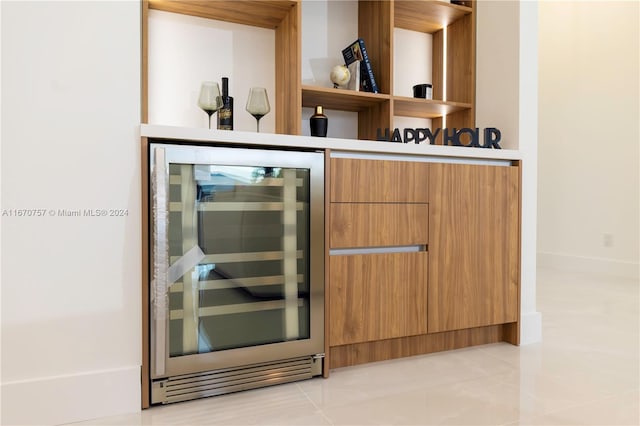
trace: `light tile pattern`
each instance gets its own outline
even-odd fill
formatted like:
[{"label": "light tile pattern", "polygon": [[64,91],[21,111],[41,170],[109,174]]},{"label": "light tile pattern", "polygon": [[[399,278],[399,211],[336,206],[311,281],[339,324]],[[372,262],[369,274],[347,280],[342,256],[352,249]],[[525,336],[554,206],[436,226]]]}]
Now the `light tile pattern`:
[{"label": "light tile pattern", "polygon": [[538,270],[538,307],[543,317],[543,342],[520,347],[504,344],[495,344],[333,370],[329,380],[317,379],[154,408],[138,413],[83,422],[77,425],[427,425],[640,425],[639,390],[639,323],[640,285],[638,281],[602,276],[591,276],[548,270]]}]

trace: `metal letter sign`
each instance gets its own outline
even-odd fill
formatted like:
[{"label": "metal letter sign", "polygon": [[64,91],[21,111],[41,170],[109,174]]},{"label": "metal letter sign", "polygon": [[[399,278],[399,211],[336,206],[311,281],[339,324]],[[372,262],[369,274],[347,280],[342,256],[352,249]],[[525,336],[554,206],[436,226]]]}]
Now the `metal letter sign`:
[{"label": "metal letter sign", "polygon": [[[376,141],[383,141],[401,143],[408,143],[412,142],[416,144],[426,141],[432,145],[436,145],[436,139],[442,130],[443,138],[443,145],[460,146],[468,147],[501,149],[499,143],[501,139],[501,133],[499,129],[495,128],[487,128],[481,133],[479,128],[463,128],[459,130],[455,128],[451,129],[445,128],[437,128],[434,133],[430,128],[414,128],[416,129],[405,128],[401,133],[400,129],[396,128],[391,132],[389,128],[385,128],[383,133],[381,128],[377,128]],[[480,144],[480,138],[483,134],[483,144]]]}]

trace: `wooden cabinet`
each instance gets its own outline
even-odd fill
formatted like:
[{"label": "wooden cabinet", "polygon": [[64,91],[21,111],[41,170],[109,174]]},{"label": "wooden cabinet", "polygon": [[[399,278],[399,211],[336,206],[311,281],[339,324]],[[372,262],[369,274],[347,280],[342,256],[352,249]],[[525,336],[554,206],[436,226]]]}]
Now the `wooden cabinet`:
[{"label": "wooden cabinet", "polygon": [[[330,168],[328,240],[330,248],[327,294],[327,350],[330,368],[502,341],[517,344],[519,332],[520,216],[520,163],[503,162],[499,165],[487,165],[472,161],[459,163],[395,161],[352,158],[331,158]],[[377,248],[397,248],[417,245],[416,253],[378,253]],[[369,253],[352,254],[353,248],[367,248]]]},{"label": "wooden cabinet", "polygon": [[[475,127],[474,99],[475,95],[475,5],[468,7],[437,0],[358,1],[358,36],[364,39],[380,93],[376,94],[339,89],[302,85],[301,27],[305,24],[301,17],[302,0],[142,0],[142,122],[148,122],[148,89],[147,30],[148,10],[152,9],[271,29],[275,30],[275,97],[276,133],[301,134],[302,107],[322,105],[327,109],[358,112],[358,138],[375,140],[377,128],[393,128],[394,116],[425,118],[432,119],[432,128],[442,127],[445,117],[447,128]],[[393,84],[394,68],[407,65],[394,63],[394,28],[400,28],[432,35],[433,45],[431,60],[432,68],[433,100],[427,100],[395,95]]]},{"label": "wooden cabinet", "polygon": [[519,167],[512,167],[454,164],[432,164],[430,171],[430,203],[429,208],[430,248],[430,260],[428,294],[428,321],[430,333],[514,322],[518,321],[520,240],[519,225]]},{"label": "wooden cabinet", "polygon": [[340,158],[332,158],[330,165],[330,195],[329,244],[331,251],[329,258],[329,346],[339,346],[423,334],[427,332],[427,286],[428,205],[427,199],[429,167],[427,163],[401,161]]},{"label": "wooden cabinet", "polygon": [[415,252],[413,253],[395,253],[331,256],[330,265],[330,331],[329,340],[330,346],[335,346],[422,334],[427,332],[426,296],[427,252]]},{"label": "wooden cabinet", "polygon": [[330,210],[331,220],[330,239],[332,248],[373,247],[403,246],[412,245],[426,245],[428,241],[428,204],[376,203],[333,203]]},{"label": "wooden cabinet", "polygon": [[428,203],[428,166],[424,163],[417,162],[344,158],[333,158],[331,162],[330,195],[331,202],[349,202],[390,203],[415,202]]}]

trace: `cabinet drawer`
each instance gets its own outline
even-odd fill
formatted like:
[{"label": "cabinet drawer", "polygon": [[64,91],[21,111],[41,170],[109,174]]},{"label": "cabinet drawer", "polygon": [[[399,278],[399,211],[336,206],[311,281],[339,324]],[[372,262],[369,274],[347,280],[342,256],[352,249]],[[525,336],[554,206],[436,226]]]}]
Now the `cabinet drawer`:
[{"label": "cabinet drawer", "polygon": [[415,245],[426,245],[428,241],[428,204],[372,204],[332,203],[330,209],[330,248],[337,248]]},{"label": "cabinet drawer", "polygon": [[333,346],[423,334],[427,332],[426,289],[428,253],[424,252],[407,253],[370,254],[360,255],[330,256],[330,289],[329,293],[330,313],[330,345]]},{"label": "cabinet drawer", "polygon": [[332,158],[330,165],[330,194],[331,202],[405,202],[428,203],[428,163],[385,160],[371,160],[340,158]]}]

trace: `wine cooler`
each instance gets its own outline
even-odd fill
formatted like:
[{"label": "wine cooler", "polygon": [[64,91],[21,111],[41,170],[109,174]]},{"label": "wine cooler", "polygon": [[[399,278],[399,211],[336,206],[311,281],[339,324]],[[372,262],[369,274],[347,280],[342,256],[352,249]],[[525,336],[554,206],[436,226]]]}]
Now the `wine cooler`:
[{"label": "wine cooler", "polygon": [[151,219],[150,347],[151,404],[175,402],[299,380],[322,374],[324,343],[324,157],[322,153],[222,147],[175,145],[152,143],[150,147]]}]

